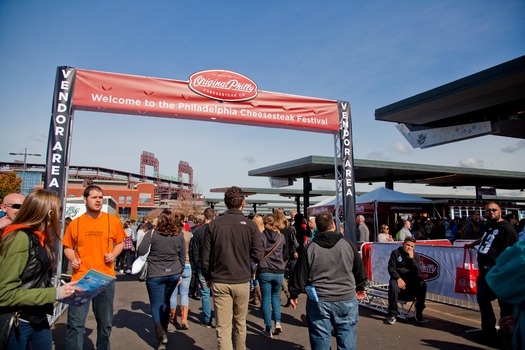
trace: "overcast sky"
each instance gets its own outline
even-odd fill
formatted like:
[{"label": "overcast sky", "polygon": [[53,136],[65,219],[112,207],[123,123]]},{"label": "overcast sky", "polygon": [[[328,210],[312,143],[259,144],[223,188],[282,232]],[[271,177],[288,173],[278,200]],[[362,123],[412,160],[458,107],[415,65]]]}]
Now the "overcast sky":
[{"label": "overcast sky", "polygon": [[[376,121],[374,115],[376,109],[525,54],[525,1],[304,1],[87,1],[26,1],[4,0],[0,2],[0,57],[2,145],[0,159],[6,162],[24,158],[10,156],[8,152],[46,153],[56,67],[65,65],[83,69],[184,80],[197,71],[212,69],[232,70],[251,78],[262,90],[351,102],[354,158],[519,171],[525,171],[525,141],[517,139],[488,136],[423,150],[413,149],[391,123]],[[183,120],[85,112],[75,112],[70,161],[71,165],[98,166],[139,173],[141,151],[153,152],[160,162],[160,174],[177,177],[178,161],[188,161],[192,167],[198,191],[215,199],[221,195],[208,193],[210,188],[232,186],[269,187],[269,179],[248,177],[249,170],[312,155],[334,156],[333,136],[325,134]],[[334,189],[333,181],[314,182],[314,189]],[[45,162],[45,157],[28,157],[28,162]]]}]

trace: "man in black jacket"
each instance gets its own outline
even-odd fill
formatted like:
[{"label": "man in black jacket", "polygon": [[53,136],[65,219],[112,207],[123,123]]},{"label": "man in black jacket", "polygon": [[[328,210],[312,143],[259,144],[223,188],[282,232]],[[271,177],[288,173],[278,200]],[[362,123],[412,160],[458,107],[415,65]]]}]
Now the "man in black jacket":
[{"label": "man in black jacket", "polygon": [[216,318],[218,346],[219,350],[230,349],[242,350],[246,348],[246,321],[249,300],[251,273],[250,259],[257,263],[264,257],[264,250],[261,235],[256,223],[244,217],[242,210],[245,204],[244,199],[244,194],[241,188],[233,186],[225,192],[224,201],[228,209],[223,215],[210,222],[206,230],[201,250],[201,268],[207,283],[211,288],[213,294]]},{"label": "man in black jacket", "polygon": [[395,323],[398,310],[398,300],[403,300],[408,301],[416,298],[415,306],[416,312],[415,318],[418,323],[423,321],[422,314],[425,304],[427,286],[421,275],[420,263],[420,259],[418,254],[414,252],[416,241],[414,237],[409,236],[404,239],[402,246],[392,251],[388,264],[388,270],[390,277],[388,295],[389,300],[388,315],[383,323],[391,325]]},{"label": "man in black jacket", "polygon": [[198,285],[200,287],[201,295],[202,309],[204,316],[204,318],[201,324],[209,328],[212,327],[210,299],[210,290],[206,284],[206,282],[202,272],[200,253],[206,230],[209,224],[215,216],[215,211],[211,207],[204,210],[204,225],[196,226],[193,232],[193,237],[191,241],[191,259],[194,266],[195,266]]},{"label": "man in black jacket", "polygon": [[296,308],[299,294],[306,289],[308,295],[306,307],[311,349],[330,349],[332,325],[336,335],[338,349],[356,349],[356,326],[358,319],[358,299],[366,298],[366,272],[361,258],[355,246],[338,233],[332,216],[328,211],[317,215],[315,220],[318,232],[310,244],[303,249],[289,282],[290,300],[292,307]]}]

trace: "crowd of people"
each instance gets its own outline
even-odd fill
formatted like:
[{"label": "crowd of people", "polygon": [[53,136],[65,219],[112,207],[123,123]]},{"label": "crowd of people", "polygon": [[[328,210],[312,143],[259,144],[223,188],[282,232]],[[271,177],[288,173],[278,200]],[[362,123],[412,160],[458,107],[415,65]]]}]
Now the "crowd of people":
[{"label": "crowd of people", "polygon": [[[380,225],[377,238],[377,242],[387,242],[398,241],[403,242],[405,238],[411,236],[418,240],[439,239],[447,239],[453,242],[459,239],[464,240],[476,240],[482,237],[487,230],[490,224],[490,220],[486,218],[482,218],[479,211],[472,211],[470,216],[466,218],[459,218],[451,219],[447,217],[441,218],[431,218],[427,216],[423,216],[415,215],[404,218],[399,217],[393,227],[394,232],[390,233],[390,227],[385,224]],[[511,223],[518,234],[520,239],[525,239],[525,219],[518,220],[515,214],[509,213],[504,218],[507,222]],[[359,233],[366,224],[364,218],[360,219],[361,214],[357,217]],[[372,239],[367,239],[363,236],[359,236],[357,241],[364,242],[368,242]]]},{"label": "crowd of people", "polygon": [[[47,315],[52,313],[54,302],[82,292],[75,284],[91,269],[116,278],[116,272],[130,274],[133,261],[139,256],[147,256],[146,285],[151,311],[152,327],[158,341],[157,349],[166,349],[168,342],[168,328],[171,323],[179,330],[188,330],[189,297],[200,299],[202,304],[201,326],[216,328],[219,349],[246,349],[246,320],[249,302],[260,307],[263,314],[261,335],[272,339],[286,330],[281,320],[281,292],[287,297],[284,307],[298,307],[298,294],[306,292],[306,313],[303,320],[308,326],[311,349],[330,348],[331,337],[335,335],[339,349],[355,349],[358,301],[366,297],[366,271],[357,247],[345,239],[328,211],[308,220],[294,210],[287,217],[281,208],[268,215],[243,216],[245,193],[235,185],[225,192],[224,201],[228,210],[219,216],[212,208],[207,208],[199,218],[165,210],[156,217],[137,223],[133,220],[122,222],[115,216],[102,212],[103,189],[92,185],[83,191],[86,213],[66,224],[62,240],[64,256],[70,267],[71,282],[55,287],[52,282],[56,245],[60,230],[60,200],[52,191],[37,190],[24,197],[15,193],[4,197],[1,208],[5,214],[0,220],[0,308],[2,325],[15,323],[1,344],[6,349],[52,349],[52,337]],[[463,229],[442,223],[443,235],[447,237],[447,231],[462,232],[473,241],[464,246],[467,250],[478,246],[479,277],[477,298],[480,309],[482,328],[488,339],[493,339],[496,332],[496,321],[491,302],[497,298],[501,309],[500,327],[510,345],[510,334],[514,335],[514,344],[523,344],[523,299],[501,293],[494,281],[499,266],[502,253],[522,238],[523,220],[518,223],[503,219],[498,203],[487,203],[485,222],[475,215],[465,221]],[[393,325],[396,320],[398,300],[415,300],[415,319],[422,323],[426,294],[426,284],[421,275],[419,256],[414,250],[421,231],[428,233],[429,220],[416,218],[399,222],[399,234],[394,238],[386,224],[381,226],[378,242],[402,241],[402,245],[392,251],[387,269],[390,275],[386,324]],[[91,305],[97,324],[96,349],[109,349],[114,311],[115,285],[115,279],[87,303],[67,307],[66,349],[83,349],[86,319]],[[370,233],[362,217],[358,216],[356,229],[361,239],[369,239]]]}]

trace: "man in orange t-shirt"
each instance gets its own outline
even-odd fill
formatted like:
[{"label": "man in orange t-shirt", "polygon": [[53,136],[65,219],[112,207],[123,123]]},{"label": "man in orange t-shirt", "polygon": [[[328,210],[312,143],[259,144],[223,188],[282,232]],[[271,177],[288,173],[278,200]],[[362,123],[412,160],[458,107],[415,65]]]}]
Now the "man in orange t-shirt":
[{"label": "man in orange t-shirt", "polygon": [[[72,281],[77,281],[87,272],[91,269],[115,277],[114,261],[122,251],[126,234],[118,218],[112,215],[102,212],[103,198],[103,191],[99,186],[90,185],[84,191],[84,202],[86,206],[86,213],[72,221],[67,228],[62,242],[64,246],[64,253],[70,262],[73,269]],[[113,317],[113,305],[115,290],[115,281],[112,281],[102,292],[92,299],[94,312],[97,323],[97,334],[96,349],[111,349],[109,340],[111,332]],[[69,305],[68,314],[66,340],[66,349],[83,349],[85,323],[89,309],[90,301],[80,306]]]}]

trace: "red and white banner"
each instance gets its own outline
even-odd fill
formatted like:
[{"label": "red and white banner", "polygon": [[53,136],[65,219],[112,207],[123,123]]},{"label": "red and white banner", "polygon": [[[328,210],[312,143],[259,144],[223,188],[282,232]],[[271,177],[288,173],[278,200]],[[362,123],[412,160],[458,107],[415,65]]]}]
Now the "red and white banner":
[{"label": "red and white banner", "polygon": [[206,71],[193,74],[190,82],[77,69],[74,96],[74,110],[81,110],[171,118],[179,118],[283,128],[329,133],[337,133],[340,128],[339,112],[337,101],[321,99],[256,90],[256,85],[251,80],[237,73],[226,71]]},{"label": "red and white banner", "polygon": [[[51,125],[48,147],[48,162],[45,187],[56,189],[63,197],[67,180],[67,161],[69,154],[69,129],[64,126],[71,126],[73,111],[77,110],[171,118],[178,118],[207,121],[292,129],[333,134],[339,136],[341,153],[336,155],[344,166],[338,181],[341,185],[346,230],[345,236],[351,235],[350,240],[355,243],[355,199],[353,165],[353,152],[350,107],[349,102],[306,97],[258,90],[257,85],[253,80],[238,73],[224,70],[208,70],[195,73],[190,76],[188,81],[182,81],[78,69],[70,67],[58,67],[53,107],[53,116],[62,125]],[[55,141],[56,135],[61,136],[64,140]],[[67,97],[68,104],[63,103]]]},{"label": "red and white banner", "polygon": [[[455,293],[456,267],[463,267],[463,255],[464,251],[463,247],[438,245],[416,244],[415,250],[420,256],[422,273],[427,285],[427,292],[430,293],[476,303],[476,295],[468,294]],[[388,284],[390,277],[388,271],[388,263],[391,251],[398,248],[401,245],[393,243],[373,243],[371,249],[371,275],[373,281]],[[474,268],[477,268],[477,252],[473,251]]]}]

